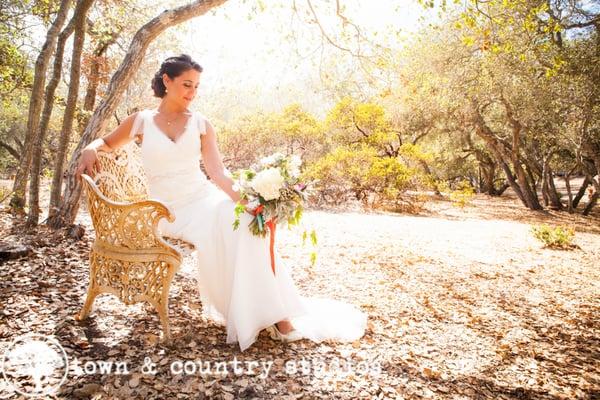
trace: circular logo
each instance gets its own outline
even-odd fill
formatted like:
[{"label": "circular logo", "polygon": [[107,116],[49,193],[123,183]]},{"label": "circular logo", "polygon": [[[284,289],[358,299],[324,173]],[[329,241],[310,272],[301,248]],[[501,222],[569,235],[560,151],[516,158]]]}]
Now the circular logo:
[{"label": "circular logo", "polygon": [[66,379],[68,371],[68,360],[65,350],[55,339],[37,334],[28,334],[17,338],[10,343],[4,354],[2,362],[2,375],[9,390],[28,397],[44,396],[56,392]]}]

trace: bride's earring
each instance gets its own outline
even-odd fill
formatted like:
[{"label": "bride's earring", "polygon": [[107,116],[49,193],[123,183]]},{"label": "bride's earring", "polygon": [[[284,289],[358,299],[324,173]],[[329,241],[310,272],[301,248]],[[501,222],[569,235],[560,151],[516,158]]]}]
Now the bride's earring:
[{"label": "bride's earring", "polygon": [[165,93],[168,93],[168,89],[165,89]]}]

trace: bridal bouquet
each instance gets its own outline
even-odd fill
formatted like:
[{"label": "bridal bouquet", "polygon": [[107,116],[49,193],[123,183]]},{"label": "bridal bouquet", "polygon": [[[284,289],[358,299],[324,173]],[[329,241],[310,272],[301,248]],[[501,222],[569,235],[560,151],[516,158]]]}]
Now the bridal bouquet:
[{"label": "bridal bouquet", "polygon": [[[234,230],[239,227],[240,215],[244,213],[247,207],[251,210],[254,217],[249,225],[250,230],[254,235],[265,237],[268,229],[270,234],[271,267],[275,274],[274,255],[273,251],[276,223],[286,223],[290,226],[298,225],[301,219],[303,210],[303,204],[308,194],[309,185],[300,181],[300,174],[301,158],[295,155],[285,156],[280,153],[275,153],[267,157],[262,158],[259,163],[250,168],[237,171],[234,175],[236,182],[234,189],[240,191],[241,199],[249,200],[247,206],[238,202],[235,209],[235,219],[233,224]],[[310,234],[311,242],[316,246],[316,234],[314,230]],[[317,255],[313,252],[310,257],[313,264]],[[303,241],[307,238],[308,234],[304,230]]]}]

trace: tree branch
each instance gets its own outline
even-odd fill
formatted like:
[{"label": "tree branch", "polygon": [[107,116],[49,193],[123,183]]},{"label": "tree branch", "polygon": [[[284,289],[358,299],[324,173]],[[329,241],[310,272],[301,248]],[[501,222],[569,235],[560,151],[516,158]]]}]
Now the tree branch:
[{"label": "tree branch", "polygon": [[16,160],[20,160],[21,157],[19,152],[8,144],[8,143],[5,142],[0,140],[0,147],[2,147],[6,149],[10,155],[12,155]]},{"label": "tree branch", "polygon": [[[353,50],[342,46],[333,41],[331,37],[327,33],[321,23],[313,7],[311,0],[307,0],[307,3],[314,18],[315,22],[319,28],[323,37],[333,46],[343,51],[345,51],[356,57],[361,57],[360,50],[359,46],[359,52],[355,53]],[[346,21],[345,17],[341,16],[345,22]],[[339,2],[338,4],[338,13],[339,11]],[[337,15],[340,16],[340,14]]]}]

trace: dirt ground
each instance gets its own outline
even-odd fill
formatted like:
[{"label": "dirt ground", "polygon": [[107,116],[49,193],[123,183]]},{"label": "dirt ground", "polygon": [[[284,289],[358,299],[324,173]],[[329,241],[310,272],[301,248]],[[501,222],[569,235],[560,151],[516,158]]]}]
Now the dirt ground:
[{"label": "dirt ground", "polygon": [[[415,215],[364,211],[357,209],[307,211],[304,226],[318,230],[318,262],[310,266],[310,246],[302,246],[299,231],[278,230],[277,247],[301,290],[306,295],[336,298],[355,304],[368,314],[368,329],[361,339],[352,343],[314,343],[304,340],[288,344],[272,341],[265,332],[243,354],[236,345],[227,345],[225,329],[204,317],[193,277],[193,262],[188,262],[174,281],[170,297],[170,318],[175,341],[169,346],[159,343],[160,324],[149,305],[125,306],[109,294],[97,298],[90,320],[79,324],[72,318],[82,306],[88,279],[87,255],[94,235],[87,214],[82,211],[77,221],[86,226],[86,235],[78,242],[43,227],[25,233],[20,223],[6,212],[0,212],[1,241],[31,245],[34,252],[30,257],[5,262],[0,269],[0,354],[16,336],[31,332],[55,336],[66,351],[70,362],[127,361],[129,374],[70,373],[54,398],[223,398],[302,398],[563,399],[600,399],[600,216],[585,217],[555,211],[529,212],[513,197],[492,198],[479,194],[463,209],[445,200],[428,200],[423,211]],[[272,362],[269,372],[237,373],[175,374],[169,369],[175,361],[230,362],[234,360]],[[573,225],[578,250],[548,250],[529,233],[532,224]],[[5,382],[0,378],[0,398],[14,398]],[[148,360],[156,364],[157,374],[144,374],[143,367]]]}]

